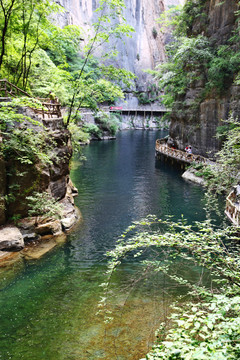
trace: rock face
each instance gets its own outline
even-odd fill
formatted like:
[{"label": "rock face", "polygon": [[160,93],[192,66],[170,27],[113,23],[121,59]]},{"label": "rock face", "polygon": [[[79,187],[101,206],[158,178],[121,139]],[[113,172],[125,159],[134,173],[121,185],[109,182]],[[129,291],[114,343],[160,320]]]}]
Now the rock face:
[{"label": "rock face", "polygon": [[[28,124],[26,126],[31,127],[37,131],[42,131],[47,137],[52,145],[51,156],[52,163],[48,165],[44,165],[39,162],[39,163],[28,165],[23,164],[14,158],[9,160],[5,163],[7,176],[6,177],[7,188],[11,193],[12,202],[11,200],[6,208],[7,218],[10,218],[17,215],[23,217],[28,216],[28,207],[26,197],[32,195],[33,192],[47,192],[52,195],[52,197],[59,201],[65,197],[67,189],[67,184],[69,173],[69,162],[72,152],[70,142],[69,132],[64,127],[62,118],[56,119],[43,120],[44,129]],[[24,113],[26,109],[21,109],[22,113]],[[21,177],[17,175],[21,173]]]},{"label": "rock face", "polygon": [[[160,31],[160,26],[156,21],[164,10],[171,5],[176,5],[182,2],[182,0],[125,0],[126,8],[124,14],[127,24],[131,25],[135,30],[131,38],[126,38],[124,43],[111,38],[108,46],[104,45],[101,47],[102,51],[106,51],[110,48],[116,47],[119,53],[115,60],[113,60],[115,66],[127,69],[131,71],[138,76],[137,85],[137,90],[146,89],[149,77],[146,73],[141,70],[146,69],[152,69],[158,64],[165,61],[165,57],[164,38]],[[60,26],[64,26],[69,24],[73,24],[81,26],[85,33],[89,29],[91,24],[96,20],[96,15],[94,12],[99,4],[99,0],[54,0],[63,6],[66,12],[59,16],[57,21]]]},{"label": "rock face", "polygon": [[[175,104],[171,118],[170,135],[176,142],[179,148],[183,150],[187,144],[193,145],[193,151],[207,157],[213,156],[219,149],[221,144],[216,138],[216,130],[219,125],[222,125],[221,120],[226,120],[231,111],[235,117],[240,117],[240,87],[233,83],[226,85],[224,95],[220,96],[213,92],[206,97],[202,99],[198,108],[194,110],[191,106],[197,98],[204,88],[206,82],[205,78],[195,82],[182,98]],[[232,32],[236,24],[236,15],[235,13],[238,8],[237,2],[234,0],[223,1],[219,0],[206,0],[204,10],[206,15],[204,25],[196,18],[190,32],[195,35],[201,34],[207,36],[213,46],[217,46],[227,44],[228,39],[232,36]]]},{"label": "rock face", "polygon": [[[62,118],[53,118],[43,119],[36,116],[33,111],[26,107],[19,107],[18,112],[31,118],[39,123],[26,121],[16,124],[21,129],[26,127],[34,132],[40,132],[45,140],[44,146],[49,149],[49,156],[51,163],[39,161],[29,165],[21,162],[16,158],[15,154],[5,159],[0,159],[0,170],[1,174],[0,185],[0,193],[2,204],[0,211],[0,225],[6,224],[5,222],[17,217],[23,218],[19,224],[20,231],[15,228],[3,228],[0,232],[0,249],[19,249],[24,246],[24,242],[28,242],[34,240],[38,240],[40,236],[47,235],[58,235],[72,227],[75,222],[79,219],[79,215],[74,205],[74,198],[77,194],[77,190],[73,185],[69,177],[69,163],[72,153],[72,149],[70,141],[70,135],[68,131],[64,126]],[[52,198],[58,201],[62,209],[61,214],[61,218],[57,219],[38,216],[27,220],[29,207],[27,197],[32,196],[34,192],[50,194]],[[7,203],[3,201],[5,195],[12,200]]]}]

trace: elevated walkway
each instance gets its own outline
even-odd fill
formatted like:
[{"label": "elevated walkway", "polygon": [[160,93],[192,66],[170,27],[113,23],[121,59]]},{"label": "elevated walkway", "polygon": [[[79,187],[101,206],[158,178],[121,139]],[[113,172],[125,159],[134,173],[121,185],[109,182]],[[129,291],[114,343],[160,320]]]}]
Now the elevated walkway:
[{"label": "elevated walkway", "polygon": [[36,100],[40,102],[42,106],[39,108],[31,108],[35,113],[39,115],[44,119],[45,117],[50,118],[56,117],[57,118],[62,118],[61,109],[61,104],[56,100],[52,100],[48,98],[32,98],[32,96],[25,91],[21,89],[7,80],[5,79],[0,79],[0,100],[3,101],[7,101],[12,98],[21,97],[25,96]]},{"label": "elevated walkway", "polygon": [[239,185],[238,185],[231,191],[226,200],[226,204],[225,213],[226,215],[233,224],[235,226],[239,227],[240,225],[240,202],[239,195],[240,195],[237,190],[237,189]]},{"label": "elevated walkway", "polygon": [[158,107],[160,108],[154,107],[153,108],[149,107],[141,108],[142,107],[136,108],[128,108],[114,107],[110,107],[109,111],[114,113],[115,112],[119,113],[123,115],[133,116],[137,116],[140,115],[144,117],[149,116],[162,116],[167,112],[169,110],[163,107]]},{"label": "elevated walkway", "polygon": [[155,146],[156,156],[162,155],[166,157],[182,163],[189,164],[193,162],[201,163],[205,163],[209,162],[208,159],[207,159],[202,156],[194,154],[190,154],[180,150],[176,149],[170,147],[166,144],[165,139],[158,139]]}]

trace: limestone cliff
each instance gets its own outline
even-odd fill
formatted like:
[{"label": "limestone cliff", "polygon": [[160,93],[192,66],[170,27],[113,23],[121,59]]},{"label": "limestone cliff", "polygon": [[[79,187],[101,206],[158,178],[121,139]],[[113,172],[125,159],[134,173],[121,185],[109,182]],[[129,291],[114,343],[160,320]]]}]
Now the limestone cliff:
[{"label": "limestone cliff", "polygon": [[[179,4],[183,0],[127,0],[124,14],[127,24],[132,25],[136,32],[132,34],[132,38],[126,38],[124,43],[111,38],[109,45],[111,47],[116,46],[119,53],[115,60],[113,60],[114,64],[118,67],[124,68],[131,71],[137,75],[136,87],[139,91],[146,89],[149,77],[143,70],[146,69],[152,69],[158,64],[166,60],[164,44],[164,38],[161,34],[159,24],[155,21],[168,6]],[[66,11],[58,19],[58,23],[62,26],[69,24],[80,25],[85,33],[96,18],[95,10],[98,6],[99,0],[57,0],[57,2],[63,6]]]},{"label": "limestone cliff", "polygon": [[[234,83],[234,78],[230,84],[226,82],[224,91],[221,96],[212,90],[208,95],[202,98],[197,109],[193,109],[192,105],[197,98],[202,94],[207,80],[202,77],[199,81],[195,81],[183,96],[179,100],[175,105],[172,113],[171,120],[170,134],[180,149],[184,149],[189,142],[193,147],[195,152],[205,156],[210,156],[214,155],[221,145],[219,141],[216,137],[216,129],[221,123],[221,119],[226,120],[231,112],[238,118],[240,115],[240,87]],[[209,38],[213,48],[217,48],[217,46],[227,44],[236,25],[236,11],[238,7],[236,0],[221,1],[223,0],[205,0],[203,12],[205,13],[204,22],[199,20],[199,18],[195,18],[192,26],[189,30],[189,35],[195,35],[202,34]]]}]

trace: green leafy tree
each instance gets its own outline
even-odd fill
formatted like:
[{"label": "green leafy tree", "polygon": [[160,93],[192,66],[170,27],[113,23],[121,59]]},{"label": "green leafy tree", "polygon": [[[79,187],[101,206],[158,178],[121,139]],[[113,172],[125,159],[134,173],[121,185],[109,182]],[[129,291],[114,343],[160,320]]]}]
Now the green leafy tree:
[{"label": "green leafy tree", "polygon": [[[90,39],[84,48],[84,61],[81,68],[78,73],[74,78],[74,89],[72,98],[69,107],[69,111],[67,121],[67,126],[69,123],[71,118],[75,119],[83,101],[81,94],[84,94],[85,87],[89,85],[86,79],[85,68],[87,64],[93,57],[93,55],[97,49],[101,47],[105,43],[109,43],[110,38],[114,37],[120,39],[125,36],[129,36],[133,29],[133,28],[126,24],[122,12],[125,5],[123,0],[101,0],[99,6],[95,12],[99,15],[97,21],[93,24],[94,34]],[[125,71],[125,77],[130,79],[133,78],[132,74]],[[111,55],[108,53],[103,54],[103,59]],[[109,73],[112,77],[112,67],[109,67]],[[113,48],[110,53],[112,55],[116,54]],[[89,106],[92,106],[91,102]]]}]

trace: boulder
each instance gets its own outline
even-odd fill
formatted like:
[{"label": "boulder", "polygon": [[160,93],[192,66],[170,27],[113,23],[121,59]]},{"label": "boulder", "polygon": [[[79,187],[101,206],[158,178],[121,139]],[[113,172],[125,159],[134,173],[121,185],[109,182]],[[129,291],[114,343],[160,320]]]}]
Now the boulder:
[{"label": "boulder", "polygon": [[71,216],[63,218],[62,220],[61,218],[61,223],[63,227],[63,230],[68,230],[75,224],[77,220],[77,216],[74,214],[71,215]]},{"label": "boulder", "polygon": [[197,184],[204,186],[206,185],[206,181],[203,178],[196,175],[195,176],[195,171],[191,169],[187,170],[182,174],[182,177],[186,180],[188,180]]},{"label": "boulder", "polygon": [[17,227],[13,226],[5,226],[0,229],[0,250],[13,250],[18,251],[24,248],[24,242],[23,237],[20,231]]},{"label": "boulder", "polygon": [[42,236],[45,235],[49,235],[47,234],[54,235],[58,235],[62,233],[62,226],[60,220],[52,220],[42,224],[38,225],[35,230],[36,233]]}]

